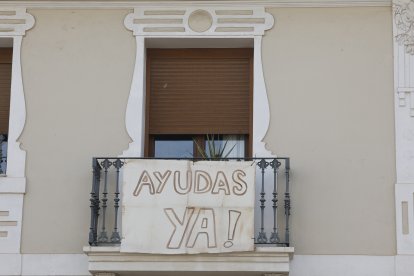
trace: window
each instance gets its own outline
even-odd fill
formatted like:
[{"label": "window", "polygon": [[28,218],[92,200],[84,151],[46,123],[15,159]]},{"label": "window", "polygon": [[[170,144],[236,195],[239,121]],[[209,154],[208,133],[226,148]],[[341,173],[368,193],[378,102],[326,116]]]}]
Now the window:
[{"label": "window", "polygon": [[7,143],[9,123],[10,97],[11,82],[12,54],[12,48],[0,48],[0,174],[4,174],[6,170]]},{"label": "window", "polygon": [[246,157],[251,155],[252,111],[253,67],[253,49],[247,48],[239,49],[147,49],[146,140],[146,156],[157,157],[201,157],[197,148],[200,147],[207,150],[212,141],[218,146],[227,142],[226,150],[233,149],[228,157]]}]

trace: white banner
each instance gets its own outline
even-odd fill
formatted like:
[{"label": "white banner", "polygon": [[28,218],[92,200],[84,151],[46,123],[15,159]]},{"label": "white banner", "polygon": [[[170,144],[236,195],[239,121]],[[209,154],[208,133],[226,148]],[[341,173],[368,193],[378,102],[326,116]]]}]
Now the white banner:
[{"label": "white banner", "polygon": [[254,207],[255,185],[255,165],[251,162],[215,161],[201,161],[197,162],[180,160],[129,160],[124,166],[122,201],[122,233],[121,252],[158,253],[162,254],[205,253],[213,253],[239,251],[254,251]]}]

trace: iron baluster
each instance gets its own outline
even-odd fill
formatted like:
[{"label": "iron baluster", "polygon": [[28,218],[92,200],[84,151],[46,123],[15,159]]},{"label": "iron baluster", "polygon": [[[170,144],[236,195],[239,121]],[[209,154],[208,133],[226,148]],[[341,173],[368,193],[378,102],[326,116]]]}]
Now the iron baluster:
[{"label": "iron baluster", "polygon": [[[96,160],[97,159],[93,158],[92,166],[93,170],[92,187],[90,195],[90,205],[91,211],[90,226],[89,237],[88,242],[89,240],[89,245],[96,245],[96,242],[94,238],[94,234],[95,216],[95,196],[96,168]],[[1,150],[0,148],[0,152],[1,154]]]},{"label": "iron baluster", "polygon": [[265,175],[265,171],[266,167],[270,164],[264,159],[260,159],[262,160],[258,163],[258,165],[261,170],[261,191],[260,196],[261,196],[260,200],[261,204],[260,206],[261,210],[261,224],[260,231],[257,238],[257,242],[260,243],[267,243],[267,237],[265,232],[264,231],[264,218],[265,198],[264,179]]},{"label": "iron baluster", "polygon": [[273,206],[273,231],[270,238],[270,243],[279,243],[280,241],[278,230],[278,220],[277,215],[278,195],[277,190],[278,192],[278,170],[281,164],[277,159],[273,159],[273,160],[274,161],[270,162],[270,165],[273,169],[274,176],[274,180],[273,193],[272,192],[273,197],[272,201],[273,203],[272,208]]},{"label": "iron baluster", "polygon": [[121,239],[118,230],[118,218],[119,200],[120,202],[119,196],[120,192],[119,191],[119,187],[120,169],[124,163],[119,159],[115,159],[117,160],[113,163],[116,169],[116,188],[114,202],[115,215],[114,224],[114,228],[113,232],[111,236],[111,242],[115,243],[119,243]]},{"label": "iron baluster", "polygon": [[100,193],[101,171],[101,167],[97,161],[97,172],[96,177],[95,196],[95,210],[94,233],[94,239],[97,245],[98,235],[98,222],[100,206],[100,201],[99,197]]},{"label": "iron baluster", "polygon": [[103,243],[108,242],[108,238],[105,226],[106,220],[106,216],[107,200],[107,194],[108,194],[107,190],[108,180],[108,168],[110,168],[112,164],[113,163],[108,160],[110,159],[105,159],[105,160],[101,162],[101,164],[104,169],[104,189],[102,195],[102,228],[98,241]]},{"label": "iron baluster", "polygon": [[99,195],[100,173],[100,167],[98,162],[96,158],[95,159],[94,157],[92,166],[93,168],[93,174],[91,195],[90,199],[91,205],[90,203],[91,211],[91,222],[89,236],[89,244],[92,245],[97,245],[97,228],[99,212]]},{"label": "iron baluster", "polygon": [[287,159],[285,161],[285,179],[286,183],[285,198],[284,202],[285,214],[285,228],[285,242],[288,247],[289,245],[290,234],[289,231],[289,226],[290,208],[291,210],[290,201],[289,182],[290,165],[290,161],[291,160]]}]

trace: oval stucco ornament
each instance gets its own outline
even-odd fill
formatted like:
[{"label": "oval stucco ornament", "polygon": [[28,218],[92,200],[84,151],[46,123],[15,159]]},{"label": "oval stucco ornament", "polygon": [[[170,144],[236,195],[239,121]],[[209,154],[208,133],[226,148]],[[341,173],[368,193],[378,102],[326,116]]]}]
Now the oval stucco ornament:
[{"label": "oval stucco ornament", "polygon": [[209,12],[208,12],[204,10],[196,10],[190,14],[188,21],[188,24],[192,31],[199,32],[199,33],[204,32],[210,29],[212,25],[212,18]]}]

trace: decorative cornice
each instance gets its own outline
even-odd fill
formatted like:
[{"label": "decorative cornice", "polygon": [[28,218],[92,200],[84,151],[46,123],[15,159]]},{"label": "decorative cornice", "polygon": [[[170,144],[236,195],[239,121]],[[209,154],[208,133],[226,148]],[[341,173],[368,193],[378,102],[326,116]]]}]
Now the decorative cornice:
[{"label": "decorative cornice", "polygon": [[[184,8],[173,7],[157,8],[137,8],[125,18],[125,26],[132,31],[135,36],[153,36],[157,37],[164,36],[176,36],[180,37],[197,36],[214,36],[218,37],[239,36],[248,36],[263,35],[266,30],[272,28],[274,21],[273,15],[265,12],[264,7],[235,7],[231,6],[225,7],[210,7],[206,6],[202,7],[197,6]],[[193,21],[200,23],[192,24]]]},{"label": "decorative cornice", "polygon": [[19,7],[4,7],[0,5],[0,37],[4,37],[23,36],[25,32],[34,26],[35,21],[33,16],[27,13],[25,8]]},{"label": "decorative cornice", "polygon": [[392,0],[295,0],[254,0],[248,1],[244,0],[234,1],[178,1],[111,1],[86,1],[0,1],[0,7],[7,6],[34,8],[50,8],[71,9],[75,8],[90,9],[104,9],[125,8],[148,7],[163,7],[168,6],[181,7],[212,6],[216,7],[225,6],[238,6],[266,7],[270,8],[275,7],[373,7],[377,6],[384,7],[390,7]]},{"label": "decorative cornice", "polygon": [[414,55],[414,0],[395,0],[393,6],[394,18],[396,30],[395,38],[398,43],[405,46],[405,51],[409,54]]}]

